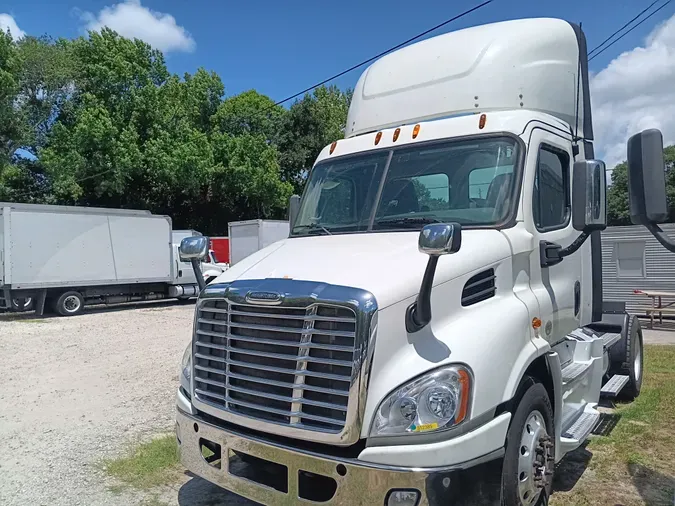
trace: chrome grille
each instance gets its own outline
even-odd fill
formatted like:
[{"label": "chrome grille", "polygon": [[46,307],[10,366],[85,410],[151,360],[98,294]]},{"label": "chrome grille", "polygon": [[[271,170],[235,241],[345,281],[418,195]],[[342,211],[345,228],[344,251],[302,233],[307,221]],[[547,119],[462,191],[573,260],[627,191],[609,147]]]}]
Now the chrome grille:
[{"label": "chrome grille", "polygon": [[228,412],[247,417],[308,430],[339,433],[346,427],[351,389],[358,378],[359,360],[355,360],[355,352],[358,348],[356,312],[352,308],[315,302],[304,307],[287,307],[251,304],[225,299],[211,298],[201,300],[197,308],[195,337],[193,350],[194,370],[193,390],[197,399]]}]

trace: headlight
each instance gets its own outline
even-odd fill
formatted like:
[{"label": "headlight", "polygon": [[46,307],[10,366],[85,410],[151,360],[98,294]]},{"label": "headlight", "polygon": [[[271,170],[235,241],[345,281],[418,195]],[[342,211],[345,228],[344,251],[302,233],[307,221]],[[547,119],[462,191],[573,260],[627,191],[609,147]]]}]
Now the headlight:
[{"label": "headlight", "polygon": [[404,385],[393,392],[380,404],[371,428],[370,436],[379,436],[412,433],[423,433],[448,429],[459,424],[467,418],[471,392],[472,375],[469,369],[463,366],[456,365],[438,369],[428,373]]},{"label": "headlight", "polygon": [[190,392],[190,384],[192,363],[192,343],[189,343],[184,353],[182,358],[181,365],[180,382],[182,387],[188,392]]}]

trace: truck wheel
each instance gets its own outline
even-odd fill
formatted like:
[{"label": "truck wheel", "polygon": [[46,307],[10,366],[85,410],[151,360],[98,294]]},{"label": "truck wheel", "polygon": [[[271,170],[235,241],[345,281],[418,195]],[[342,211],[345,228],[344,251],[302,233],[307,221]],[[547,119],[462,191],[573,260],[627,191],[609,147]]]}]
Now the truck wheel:
[{"label": "truck wheel", "polygon": [[69,291],[62,294],[55,300],[54,307],[54,311],[61,316],[71,316],[76,315],[82,312],[84,307],[84,298],[78,291]]},{"label": "truck wheel", "polygon": [[508,506],[539,506],[548,504],[548,498],[551,493],[555,460],[555,453],[553,413],[547,392],[543,385],[530,378],[525,380],[523,387],[525,390],[511,421],[507,436],[502,475],[503,505]]},{"label": "truck wheel", "polygon": [[630,316],[625,341],[617,345],[622,347],[617,351],[622,352],[621,357],[621,361],[618,365],[617,372],[628,376],[629,380],[620,393],[618,397],[622,400],[632,401],[639,396],[641,389],[643,374],[643,338],[641,326],[637,317]]},{"label": "truck wheel", "polygon": [[[23,312],[24,311],[29,311],[33,309],[33,299],[30,297],[28,297],[23,299],[19,298],[12,299],[12,306],[15,311]],[[24,303],[21,305],[21,301]]]}]

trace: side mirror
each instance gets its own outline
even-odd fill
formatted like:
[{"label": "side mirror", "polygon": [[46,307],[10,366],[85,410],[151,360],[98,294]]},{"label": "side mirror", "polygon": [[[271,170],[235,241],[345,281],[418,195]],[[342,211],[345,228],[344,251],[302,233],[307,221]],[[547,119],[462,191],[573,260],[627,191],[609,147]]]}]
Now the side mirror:
[{"label": "side mirror", "polygon": [[572,209],[572,223],[575,230],[588,233],[605,229],[607,225],[606,194],[606,168],[604,162],[597,160],[575,161],[573,168]]},{"label": "side mirror", "polygon": [[437,256],[456,252],[460,249],[461,243],[461,226],[458,224],[451,224],[435,223],[424,226],[420,233],[418,241],[418,247],[420,252],[433,256]]},{"label": "side mirror", "polygon": [[627,161],[629,204],[632,223],[645,225],[661,223],[667,220],[668,214],[668,206],[666,197],[665,170],[663,150],[663,138],[661,132],[656,129],[649,129],[630,137],[627,144]]},{"label": "side mirror", "polygon": [[416,301],[408,307],[406,314],[406,330],[410,333],[416,332],[428,325],[432,318],[431,309],[431,292],[438,260],[441,255],[456,253],[461,248],[461,225],[457,223],[446,224],[442,223],[435,223],[424,226],[420,233],[418,240],[419,251],[430,256],[422,281],[419,293]]},{"label": "side mirror", "polygon": [[181,261],[189,261],[193,259],[202,260],[208,255],[209,247],[208,238],[204,236],[192,236],[183,238],[179,247],[179,254]]},{"label": "side mirror", "polygon": [[291,195],[289,202],[289,224],[290,230],[292,230],[298,215],[300,206],[300,196],[296,195]]}]

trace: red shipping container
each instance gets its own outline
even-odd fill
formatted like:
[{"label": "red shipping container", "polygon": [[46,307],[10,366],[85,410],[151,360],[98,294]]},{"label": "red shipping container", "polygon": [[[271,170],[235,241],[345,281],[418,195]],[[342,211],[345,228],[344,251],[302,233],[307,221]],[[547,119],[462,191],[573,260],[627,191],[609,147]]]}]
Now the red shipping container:
[{"label": "red shipping container", "polygon": [[216,258],[219,263],[228,263],[228,265],[230,261],[229,246],[229,237],[210,237],[211,248],[214,252]]}]

